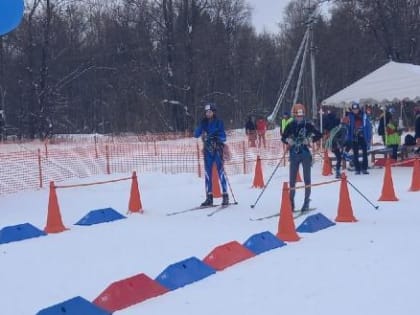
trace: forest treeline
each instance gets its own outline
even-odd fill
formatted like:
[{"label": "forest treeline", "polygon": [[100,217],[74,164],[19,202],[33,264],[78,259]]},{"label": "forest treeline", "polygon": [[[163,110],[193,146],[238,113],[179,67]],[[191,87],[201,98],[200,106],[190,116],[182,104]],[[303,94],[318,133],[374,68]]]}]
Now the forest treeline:
[{"label": "forest treeline", "polygon": [[[228,128],[242,127],[249,113],[270,115],[288,75],[316,1],[292,0],[279,20],[282,20],[277,33],[257,33],[251,23],[252,9],[245,0],[26,0],[24,20],[16,30],[0,38],[0,108],[3,112],[5,127],[8,133],[28,138],[43,137],[50,132],[59,133],[102,133],[183,131],[192,127],[202,115],[203,103],[215,102]],[[318,15],[313,24],[316,77],[317,101],[322,100],[390,60],[420,64],[420,0],[329,0],[330,13]],[[310,66],[306,66],[298,100],[306,104],[311,104]],[[290,109],[294,91],[293,83],[281,107],[281,111]]]}]

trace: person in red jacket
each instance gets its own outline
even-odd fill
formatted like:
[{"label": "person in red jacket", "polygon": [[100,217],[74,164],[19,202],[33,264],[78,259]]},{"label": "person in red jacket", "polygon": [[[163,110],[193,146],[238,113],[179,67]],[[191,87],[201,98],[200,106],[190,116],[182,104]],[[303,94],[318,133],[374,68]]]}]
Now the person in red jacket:
[{"label": "person in red jacket", "polygon": [[265,118],[258,118],[256,122],[256,127],[258,139],[258,147],[262,147],[261,146],[262,143],[265,149],[266,147],[266,140],[265,136],[267,128],[267,122]]}]

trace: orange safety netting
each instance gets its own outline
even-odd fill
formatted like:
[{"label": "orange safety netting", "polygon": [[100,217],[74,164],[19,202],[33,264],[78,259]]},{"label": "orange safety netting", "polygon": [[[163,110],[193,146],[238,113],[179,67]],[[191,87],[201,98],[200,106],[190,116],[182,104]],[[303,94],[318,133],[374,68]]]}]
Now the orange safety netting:
[{"label": "orange safety netting", "polygon": [[[0,195],[5,194],[48,187],[49,181],[59,182],[74,178],[83,178],[95,175],[122,173],[130,173],[134,170],[139,173],[150,172],[175,173],[192,173],[202,176],[204,170],[201,141],[183,133],[158,134],[111,137],[95,135],[74,136],[58,136],[46,143],[39,142],[19,143],[0,143]],[[266,140],[266,148],[249,147],[248,140],[242,131],[228,131],[228,143],[232,156],[231,160],[225,163],[225,169],[228,175],[253,173],[256,159],[259,155],[264,166],[274,166],[281,162],[286,165],[286,155],[277,129],[267,131]]]}]

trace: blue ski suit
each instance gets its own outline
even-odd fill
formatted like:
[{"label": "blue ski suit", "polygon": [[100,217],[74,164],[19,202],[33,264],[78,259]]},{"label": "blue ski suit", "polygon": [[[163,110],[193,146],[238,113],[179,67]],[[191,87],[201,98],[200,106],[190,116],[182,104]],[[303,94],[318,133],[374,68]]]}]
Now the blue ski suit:
[{"label": "blue ski suit", "polygon": [[227,184],[223,164],[223,151],[224,143],[226,140],[226,135],[223,121],[214,116],[213,119],[203,118],[194,132],[194,137],[197,138],[202,137],[204,145],[203,151],[205,170],[205,185],[207,194],[212,194],[212,168],[215,162],[223,193],[227,193]]}]

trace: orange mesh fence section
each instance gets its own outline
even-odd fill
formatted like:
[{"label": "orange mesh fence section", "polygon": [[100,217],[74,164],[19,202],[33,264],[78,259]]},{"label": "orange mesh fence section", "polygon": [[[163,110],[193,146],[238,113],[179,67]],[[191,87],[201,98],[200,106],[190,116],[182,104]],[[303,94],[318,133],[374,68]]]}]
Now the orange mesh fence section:
[{"label": "orange mesh fence section", "polygon": [[40,186],[40,179],[38,155],[37,151],[29,152],[23,151],[21,152],[0,153],[0,174],[1,178],[0,183],[0,194],[6,194],[18,192],[24,190],[39,188]]},{"label": "orange mesh fence section", "polygon": [[[59,137],[52,139],[49,143],[35,142],[16,145],[8,144],[0,144],[0,195],[27,190],[32,190],[47,187],[50,181],[59,182],[76,178],[83,178],[95,175],[122,173],[130,173],[135,170],[139,173],[150,172],[175,173],[192,173],[198,175],[204,174],[202,146],[201,141],[182,134],[158,134],[160,135],[124,136],[116,137],[87,135],[83,136]],[[277,130],[269,130],[266,137],[266,148],[249,147],[244,131],[228,131],[228,143],[232,156],[231,160],[225,163],[225,168],[228,175],[243,174],[249,174],[254,172],[256,159],[259,154],[264,166],[276,166],[282,159],[286,160],[279,134]]]}]

